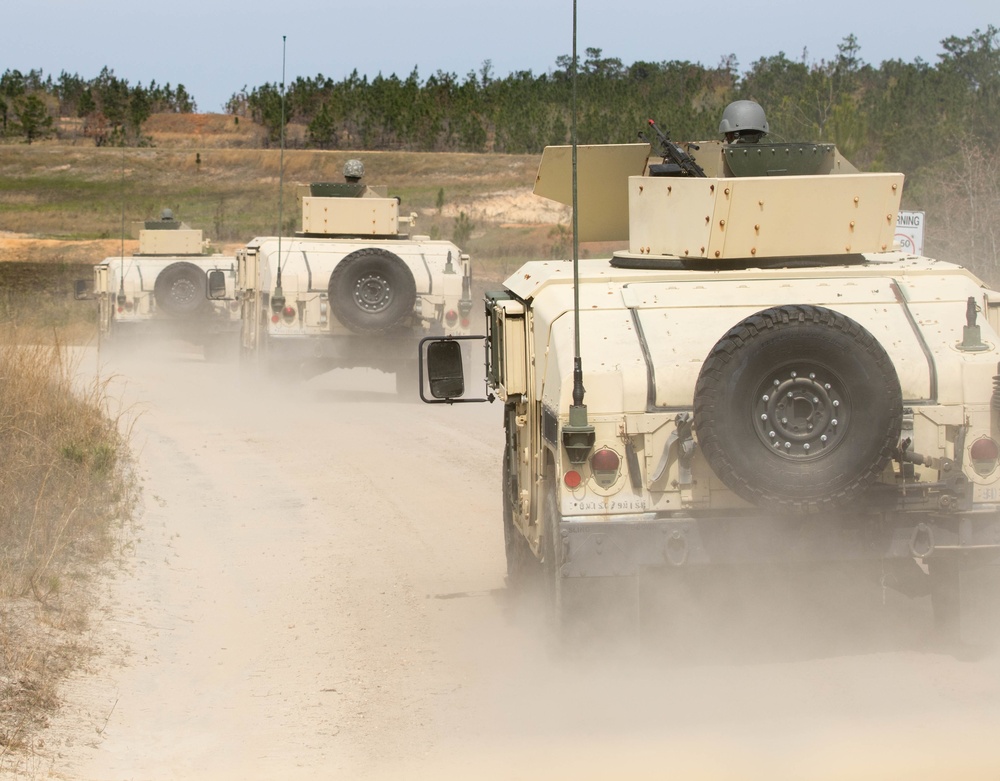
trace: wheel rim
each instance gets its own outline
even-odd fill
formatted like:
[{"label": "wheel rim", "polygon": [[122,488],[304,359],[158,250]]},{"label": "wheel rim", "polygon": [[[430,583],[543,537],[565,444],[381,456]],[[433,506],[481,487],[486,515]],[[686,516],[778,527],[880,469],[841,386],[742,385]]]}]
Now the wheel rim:
[{"label": "wheel rim", "polygon": [[362,310],[369,313],[377,313],[385,310],[390,306],[393,296],[392,289],[387,279],[378,274],[370,273],[358,278],[354,288],[354,300],[357,306]]},{"label": "wheel rim", "polygon": [[812,461],[826,456],[844,440],[850,426],[851,412],[850,396],[845,385],[835,372],[826,367],[797,365],[770,372],[757,386],[752,407],[753,427],[758,437],[767,447],[769,451],[784,459],[797,462]]},{"label": "wheel rim", "polygon": [[172,284],[170,290],[170,297],[173,302],[182,307],[188,307],[195,301],[199,291],[190,279],[179,279]]}]

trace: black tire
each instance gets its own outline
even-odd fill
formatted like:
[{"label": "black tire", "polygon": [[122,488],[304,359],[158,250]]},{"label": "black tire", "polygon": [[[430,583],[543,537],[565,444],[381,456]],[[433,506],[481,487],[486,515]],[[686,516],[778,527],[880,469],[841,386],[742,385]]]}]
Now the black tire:
[{"label": "black tire", "polygon": [[542,481],[540,496],[542,507],[542,567],[544,582],[544,590],[550,622],[555,638],[562,643],[566,638],[569,622],[565,579],[560,575],[563,562],[562,546],[559,534],[559,524],[561,517],[556,489],[552,479],[548,478]]},{"label": "black tire", "polygon": [[330,277],[328,292],[333,313],[347,328],[358,333],[373,334],[389,331],[405,322],[413,313],[416,300],[416,287],[412,273],[403,261],[391,252],[377,248],[364,248],[348,254],[338,263]]},{"label": "black tire", "polygon": [[402,399],[419,400],[419,370],[417,360],[406,360],[397,365],[394,372],[394,382],[396,395]]},{"label": "black tire", "polygon": [[755,313],[730,330],[712,349],[703,366],[695,388],[694,417],[699,447],[716,475],[739,496],[760,507],[798,513],[816,512],[853,505],[879,477],[899,442],[902,413],[901,387],[891,360],[877,340],[857,322],[837,312],[818,306],[786,305]]},{"label": "black tire", "polygon": [[212,363],[229,363],[236,362],[240,354],[240,340],[239,333],[233,334],[221,334],[210,337],[203,343],[203,352],[205,360]]},{"label": "black tire", "polygon": [[154,284],[154,296],[157,306],[167,314],[177,317],[184,317],[197,314],[208,309],[207,286],[207,277],[205,271],[193,263],[180,261],[169,265],[158,275]]},{"label": "black tire", "polygon": [[527,541],[514,523],[514,510],[520,503],[520,490],[514,466],[516,455],[510,429],[513,425],[514,409],[507,410],[507,443],[504,454],[502,480],[502,498],[504,533],[505,553],[507,568],[507,585],[514,593],[527,594],[538,586],[539,565]]},{"label": "black tire", "polygon": [[962,634],[962,619],[961,571],[958,560],[946,554],[937,554],[924,560],[927,564],[930,583],[930,592],[935,632],[940,640],[947,642],[961,642]]}]

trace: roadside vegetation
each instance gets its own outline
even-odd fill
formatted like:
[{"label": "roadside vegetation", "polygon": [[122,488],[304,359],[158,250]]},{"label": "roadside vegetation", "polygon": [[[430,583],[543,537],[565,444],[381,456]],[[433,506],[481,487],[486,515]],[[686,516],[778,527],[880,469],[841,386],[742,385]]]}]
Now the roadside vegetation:
[{"label": "roadside vegetation", "polygon": [[108,415],[106,382],[79,382],[69,350],[45,333],[16,328],[8,321],[0,325],[0,536],[0,772],[20,766],[38,731],[58,704],[57,686],[69,671],[80,665],[91,652],[82,639],[92,605],[94,581],[103,563],[110,561],[127,539],[124,533],[131,516],[133,491],[126,450],[127,433],[120,430],[117,415]]}]

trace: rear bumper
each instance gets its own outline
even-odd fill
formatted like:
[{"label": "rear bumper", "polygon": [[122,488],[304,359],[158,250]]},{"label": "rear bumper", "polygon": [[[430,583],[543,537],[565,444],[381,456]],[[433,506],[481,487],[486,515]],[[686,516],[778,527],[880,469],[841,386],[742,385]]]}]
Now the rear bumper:
[{"label": "rear bumper", "polygon": [[417,339],[410,331],[391,335],[368,336],[357,334],[325,335],[271,335],[267,337],[266,355],[268,360],[300,363],[325,362],[345,367],[364,366],[379,369],[398,366],[401,361],[415,362]]},{"label": "rear bumper", "polygon": [[182,338],[193,342],[197,342],[223,334],[237,334],[242,326],[238,319],[223,319],[219,318],[191,319],[186,320],[162,318],[152,318],[141,320],[115,320],[111,322],[108,338],[122,338],[150,336],[164,336]]},{"label": "rear bumper", "polygon": [[1000,507],[992,506],[984,509],[952,514],[931,513],[853,517],[782,518],[749,516],[717,518],[634,516],[599,522],[587,517],[564,517],[560,524],[559,535],[563,548],[562,577],[632,576],[647,568],[759,562],[803,562],[921,558],[958,554],[975,561],[1000,556]]}]

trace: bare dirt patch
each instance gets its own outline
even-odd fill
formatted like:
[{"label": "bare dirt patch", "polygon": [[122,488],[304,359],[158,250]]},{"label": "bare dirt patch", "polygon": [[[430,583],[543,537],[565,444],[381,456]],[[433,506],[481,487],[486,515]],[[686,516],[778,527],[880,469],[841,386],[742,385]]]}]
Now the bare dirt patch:
[{"label": "bare dirt patch", "polygon": [[502,192],[490,193],[465,202],[446,204],[441,210],[442,215],[449,218],[457,218],[460,212],[465,212],[471,219],[499,223],[504,227],[512,227],[517,225],[566,224],[570,219],[572,210],[568,206],[546,199],[540,198],[527,190],[509,190]]}]

